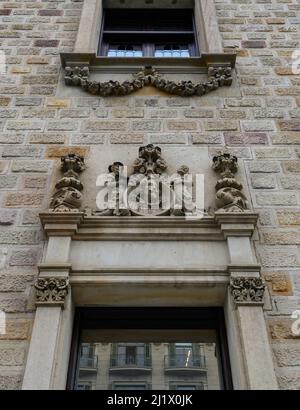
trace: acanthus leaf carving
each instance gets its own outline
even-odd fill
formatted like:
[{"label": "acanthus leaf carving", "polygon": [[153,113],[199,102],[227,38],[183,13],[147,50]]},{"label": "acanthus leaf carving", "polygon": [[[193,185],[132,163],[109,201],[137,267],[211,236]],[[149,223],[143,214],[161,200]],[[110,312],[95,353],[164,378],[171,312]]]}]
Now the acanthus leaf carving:
[{"label": "acanthus leaf carving", "polygon": [[65,67],[65,84],[71,86],[79,86],[84,90],[94,95],[98,95],[102,97],[117,96],[126,96],[146,86],[152,86],[160,90],[173,95],[177,95],[182,97],[201,96],[209,93],[212,91],[224,86],[230,86],[233,80],[231,67],[208,67],[208,81],[196,84],[191,81],[183,81],[177,82],[165,79],[158,71],[151,66],[146,66],[139,72],[133,75],[133,79],[122,82],[116,81],[101,82],[93,81],[89,79],[90,72],[88,67]]},{"label": "acanthus leaf carving", "polygon": [[61,213],[66,212],[79,212],[82,204],[82,194],[83,186],[79,178],[79,174],[84,171],[85,167],[84,162],[84,158],[75,154],[70,154],[61,158],[61,170],[63,173],[63,178],[60,179],[55,186],[56,191],[51,200],[50,207],[50,212],[57,212]]},{"label": "acanthus leaf carving", "polygon": [[213,158],[213,169],[221,174],[221,179],[219,179],[216,185],[216,204],[219,212],[244,212],[248,210],[248,202],[246,197],[242,191],[244,186],[234,178],[238,170],[238,158],[227,152],[225,152]]},{"label": "acanthus leaf carving", "polygon": [[232,277],[230,283],[230,288],[233,299],[236,304],[263,304],[265,288],[265,284],[262,278],[258,277]]},{"label": "acanthus leaf carving", "polygon": [[36,294],[36,305],[56,305],[63,306],[65,302],[66,297],[69,291],[69,279],[65,278],[38,278],[35,284]]}]

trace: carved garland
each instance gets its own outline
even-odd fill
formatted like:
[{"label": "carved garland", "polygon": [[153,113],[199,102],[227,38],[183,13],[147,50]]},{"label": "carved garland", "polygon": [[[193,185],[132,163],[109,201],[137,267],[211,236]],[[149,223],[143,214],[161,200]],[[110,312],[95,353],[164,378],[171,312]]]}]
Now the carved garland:
[{"label": "carved garland", "polygon": [[146,86],[152,86],[167,93],[183,97],[196,96],[201,96],[209,93],[223,86],[231,86],[232,82],[232,71],[230,67],[208,67],[208,81],[203,83],[195,84],[191,81],[174,82],[163,78],[160,73],[151,66],[146,66],[138,73],[133,76],[133,80],[121,83],[117,81],[99,82],[89,80],[90,71],[88,67],[65,67],[65,84],[72,86],[79,86],[84,90],[92,94],[103,97],[116,96],[123,96],[128,95]]},{"label": "carved garland", "polygon": [[230,287],[233,298],[235,303],[240,305],[257,304],[262,305],[264,297],[265,287],[264,281],[260,278],[235,277],[237,278],[231,278]]},{"label": "carved garland", "polygon": [[41,306],[42,305],[54,305],[63,306],[65,302],[65,299],[69,291],[69,280],[64,278],[40,278],[35,282],[36,296],[36,304]]}]

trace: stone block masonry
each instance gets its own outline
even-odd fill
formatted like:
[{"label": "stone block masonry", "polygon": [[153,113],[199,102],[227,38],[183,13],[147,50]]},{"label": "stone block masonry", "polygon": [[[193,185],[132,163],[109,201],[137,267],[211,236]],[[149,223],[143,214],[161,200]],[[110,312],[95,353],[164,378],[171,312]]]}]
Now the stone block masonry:
[{"label": "stone block masonry", "polygon": [[300,389],[299,336],[292,333],[292,312],[300,308],[300,194],[300,79],[291,72],[292,51],[300,47],[300,6],[297,0],[275,0],[271,1],[251,0],[215,0],[220,30],[223,38],[224,52],[237,52],[236,81],[232,89],[216,91],[209,96],[186,98],[154,95],[106,98],[74,93],[60,94],[60,51],[71,52],[75,43],[83,0],[68,0],[54,1],[0,1],[1,47],[6,53],[7,74],[0,79],[0,307],[7,315],[7,333],[0,336],[0,389],[20,389],[34,315],[32,287],[42,253],[44,238],[39,224],[38,213],[47,209],[59,157],[71,151],[86,156],[87,162],[91,152],[105,145],[120,152],[127,152],[128,146],[136,147],[151,142],[162,146],[167,154],[169,146],[178,147],[178,157],[184,146],[206,146],[210,156],[225,146],[240,157],[240,165],[245,173],[244,184],[253,209],[261,214],[255,242],[255,248],[267,284],[270,302],[265,312],[279,384],[282,389]]}]

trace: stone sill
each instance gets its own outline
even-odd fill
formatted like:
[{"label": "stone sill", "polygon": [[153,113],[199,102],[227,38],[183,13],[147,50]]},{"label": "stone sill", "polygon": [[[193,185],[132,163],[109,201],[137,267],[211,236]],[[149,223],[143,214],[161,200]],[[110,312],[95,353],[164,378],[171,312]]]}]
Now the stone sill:
[{"label": "stone sill", "polygon": [[133,58],[125,57],[121,58],[101,57],[91,53],[77,53],[60,53],[61,61],[63,67],[70,66],[83,66],[92,67],[95,69],[111,69],[116,72],[138,71],[141,67],[152,66],[163,72],[171,73],[188,72],[194,71],[199,73],[199,69],[205,69],[209,66],[222,67],[229,67],[234,68],[236,61],[236,53],[216,53],[202,54],[201,57],[181,58],[165,58],[145,57]]}]

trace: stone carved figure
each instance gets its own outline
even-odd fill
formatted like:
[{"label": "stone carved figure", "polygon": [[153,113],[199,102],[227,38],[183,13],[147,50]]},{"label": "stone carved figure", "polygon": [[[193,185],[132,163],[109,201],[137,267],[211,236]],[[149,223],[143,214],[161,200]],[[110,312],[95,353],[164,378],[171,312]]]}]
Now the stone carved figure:
[{"label": "stone carved figure", "polygon": [[79,175],[85,168],[84,162],[84,158],[75,154],[70,154],[61,158],[61,169],[63,173],[63,178],[59,180],[55,187],[57,191],[53,196],[51,200],[50,207],[50,211],[53,212],[63,213],[64,212],[79,212],[82,204],[82,196],[81,192],[83,189],[83,185],[79,179]]},{"label": "stone carved figure", "polygon": [[69,280],[64,278],[40,278],[35,282],[36,296],[36,303],[39,305],[44,305],[53,304],[64,305],[65,299],[69,291]]},{"label": "stone carved figure", "polygon": [[124,169],[124,164],[120,162],[115,162],[108,167],[109,174],[105,175],[104,180],[97,186],[101,186],[105,188],[107,193],[107,198],[108,200],[101,210],[97,211],[96,214],[102,216],[126,216],[130,215],[130,213],[125,202],[125,198],[127,189],[127,175],[124,175],[123,171]]},{"label": "stone carved figure", "polygon": [[217,193],[216,196],[216,203],[218,211],[225,212],[245,212],[248,208],[248,203],[246,198],[242,191],[244,186],[235,179],[235,174],[238,169],[238,161],[237,157],[226,152],[213,158],[213,167],[215,171],[220,173],[221,179],[217,181],[216,188]]},{"label": "stone carved figure", "polygon": [[231,292],[235,303],[239,304],[256,303],[263,303],[265,289],[265,285],[262,278],[237,277],[235,278],[231,278],[230,286]]},{"label": "stone carved figure", "polygon": [[98,95],[103,97],[114,96],[123,96],[128,95],[146,86],[152,86],[167,93],[183,97],[196,96],[201,96],[219,88],[225,86],[230,86],[233,80],[231,67],[208,67],[208,80],[203,83],[195,84],[191,81],[185,81],[177,82],[168,80],[162,77],[158,71],[151,66],[146,66],[139,72],[133,75],[133,80],[128,80],[121,83],[117,81],[99,82],[89,80],[89,67],[65,67],[65,81],[66,85],[75,86],[79,86],[84,90],[94,95]]},{"label": "stone carved figure", "polygon": [[172,182],[174,193],[174,206],[172,214],[175,216],[185,216],[188,214],[192,214],[196,207],[193,204],[193,194],[192,190],[193,184],[192,177],[190,178],[186,177],[190,174],[189,166],[183,165],[177,171],[177,177],[174,178]]}]

